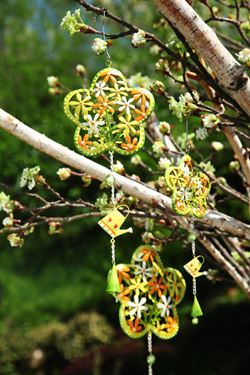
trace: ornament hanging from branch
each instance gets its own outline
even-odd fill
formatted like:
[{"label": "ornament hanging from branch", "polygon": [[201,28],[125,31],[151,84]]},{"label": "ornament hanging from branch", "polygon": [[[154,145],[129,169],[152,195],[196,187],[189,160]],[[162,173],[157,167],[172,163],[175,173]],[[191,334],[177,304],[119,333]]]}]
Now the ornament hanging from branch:
[{"label": "ornament hanging from branch", "polygon": [[210,190],[210,182],[207,176],[196,168],[193,167],[193,161],[189,155],[184,155],[180,161],[179,165],[176,167],[169,167],[166,171],[165,177],[167,185],[172,191],[172,205],[175,212],[180,215],[191,215],[200,218],[205,216],[207,208],[206,198]]},{"label": "ornament hanging from branch", "polygon": [[145,134],[143,124],[152,112],[154,107],[154,98],[150,91],[144,88],[132,88],[128,87],[127,81],[121,72],[113,68],[109,67],[97,73],[89,89],[80,89],[72,91],[65,97],[64,106],[64,110],[66,114],[77,126],[74,138],[75,144],[78,150],[83,154],[87,156],[91,156],[98,155],[106,151],[114,151],[123,155],[129,155],[133,154],[143,146],[145,139]]},{"label": "ornament hanging from branch", "polygon": [[148,359],[149,369],[149,373],[152,373],[152,365],[154,361],[154,357],[152,353],[152,333],[162,339],[169,339],[173,337],[177,334],[179,327],[179,321],[176,307],[180,303],[184,296],[186,287],[186,283],[180,272],[173,268],[164,268],[159,255],[153,246],[143,245],[136,249],[132,256],[131,264],[120,264],[116,266],[117,276],[121,291],[117,297],[121,304],[119,312],[120,323],[123,330],[130,338],[139,338],[147,334],[149,354]]},{"label": "ornament hanging from branch", "polygon": [[[65,98],[64,103],[64,109],[65,113],[77,126],[74,137],[74,141],[77,148],[81,153],[87,156],[96,156],[106,151],[109,151],[111,175],[113,179],[111,186],[111,192],[112,210],[106,217],[99,221],[99,225],[111,236],[111,251],[112,267],[109,274],[107,289],[108,293],[119,293],[120,289],[115,270],[115,237],[127,232],[132,232],[132,228],[125,230],[120,230],[120,226],[129,214],[129,207],[125,218],[116,205],[115,192],[114,161],[114,152],[124,155],[132,155],[143,146],[145,139],[145,134],[143,124],[152,112],[154,107],[154,97],[146,88],[132,88],[128,87],[127,81],[121,72],[108,66],[96,74],[89,89],[80,89],[69,92]],[[108,63],[112,64],[108,53]]]}]

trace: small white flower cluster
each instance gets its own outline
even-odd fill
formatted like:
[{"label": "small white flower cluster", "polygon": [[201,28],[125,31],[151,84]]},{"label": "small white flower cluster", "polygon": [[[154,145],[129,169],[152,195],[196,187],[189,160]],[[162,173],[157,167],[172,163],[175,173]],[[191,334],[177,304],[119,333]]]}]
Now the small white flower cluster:
[{"label": "small white flower cluster", "polygon": [[38,180],[39,173],[40,171],[40,167],[38,166],[36,166],[32,168],[24,168],[22,174],[20,182],[20,187],[22,188],[26,186],[27,186],[29,190],[31,190],[35,187],[36,183]]},{"label": "small white flower cluster", "polygon": [[[192,95],[188,92],[183,95],[180,95],[178,101],[173,97],[169,97],[169,108],[176,117],[180,120],[181,120],[192,111],[192,110],[197,108],[197,107],[192,96]],[[198,97],[196,92],[195,97],[198,101]]]},{"label": "small white flower cluster", "polygon": [[206,139],[207,135],[208,135],[207,130],[207,129],[203,127],[204,128],[198,128],[195,133],[197,140],[202,140]]},{"label": "small white flower cluster", "polygon": [[142,76],[141,72],[138,73],[129,77],[128,82],[129,86],[132,87],[138,87],[149,88],[150,86],[153,82],[148,76]]},{"label": "small white flower cluster", "polygon": [[92,49],[96,54],[97,55],[101,55],[106,51],[107,47],[107,45],[108,45],[106,41],[100,38],[95,38],[92,44]]},{"label": "small white flower cluster", "polygon": [[11,199],[9,195],[6,195],[2,190],[0,193],[0,211],[3,211],[7,213],[11,213],[13,209],[14,205],[14,203]]},{"label": "small white flower cluster", "polygon": [[219,120],[218,116],[217,116],[213,114],[207,114],[203,116],[202,117],[202,121],[203,125],[207,128],[212,128],[219,124],[220,120]]},{"label": "small white flower cluster", "polygon": [[131,43],[132,43],[133,46],[136,47],[144,46],[146,44],[146,40],[147,41],[145,32],[143,30],[139,30],[138,32],[133,34]]},{"label": "small white flower cluster", "polygon": [[168,168],[171,164],[171,160],[167,158],[161,157],[158,163],[158,164],[160,168],[160,169],[164,170]]},{"label": "small white flower cluster", "polygon": [[165,147],[163,142],[160,140],[156,141],[155,141],[152,146],[152,149],[155,154],[159,156],[163,153],[164,149],[164,147]]},{"label": "small white flower cluster", "polygon": [[80,9],[77,9],[72,15],[70,11],[67,12],[65,17],[62,20],[60,26],[63,29],[67,31],[69,31],[70,35],[72,35],[77,32],[84,31],[85,31],[89,28],[88,27],[83,21],[81,18],[80,11]]},{"label": "small white flower cluster", "polygon": [[250,66],[250,49],[248,48],[244,48],[244,49],[240,51],[237,55],[238,59],[241,63],[246,64],[249,68]]}]

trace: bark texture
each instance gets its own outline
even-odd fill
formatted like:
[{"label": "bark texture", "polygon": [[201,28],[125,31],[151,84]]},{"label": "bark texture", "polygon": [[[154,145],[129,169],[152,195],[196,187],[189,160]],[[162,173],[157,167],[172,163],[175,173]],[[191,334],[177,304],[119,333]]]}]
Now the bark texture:
[{"label": "bark texture", "polygon": [[236,101],[246,114],[250,115],[250,80],[244,69],[235,59],[219,40],[213,30],[204,22],[190,5],[184,0],[154,0],[155,3],[158,9],[184,37],[189,45],[196,51],[199,56],[203,58],[207,65],[211,68],[217,79],[220,86],[225,89],[230,96]]}]

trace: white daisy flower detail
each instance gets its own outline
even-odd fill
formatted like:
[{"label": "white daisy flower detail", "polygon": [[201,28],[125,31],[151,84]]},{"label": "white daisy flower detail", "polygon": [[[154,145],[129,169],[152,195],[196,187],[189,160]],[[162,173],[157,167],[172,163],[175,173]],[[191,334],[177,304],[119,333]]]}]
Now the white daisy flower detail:
[{"label": "white daisy flower detail", "polygon": [[186,200],[185,201],[190,199],[191,193],[189,191],[185,190],[181,190],[178,192],[180,195],[182,200]]},{"label": "white daisy flower detail", "polygon": [[97,82],[94,89],[93,88],[93,92],[95,92],[95,95],[96,97],[101,96],[106,96],[105,90],[109,90],[109,87],[105,85],[107,84],[104,82],[101,81]]},{"label": "white daisy flower detail", "polygon": [[132,309],[129,313],[130,316],[135,316],[135,314],[138,319],[141,319],[141,315],[142,311],[144,311],[148,310],[148,308],[147,306],[143,306],[146,302],[146,298],[144,297],[139,300],[139,296],[137,295],[135,295],[134,298],[134,302],[130,301],[127,304],[128,306],[132,308]]},{"label": "white daisy flower detail", "polygon": [[131,109],[135,109],[135,105],[134,105],[130,103],[134,102],[134,98],[127,99],[125,96],[123,96],[121,101],[117,101],[117,103],[120,107],[119,106],[119,111],[125,111],[128,116],[129,114]]},{"label": "white daisy flower detail", "polygon": [[89,127],[88,132],[90,135],[94,133],[97,134],[99,133],[99,131],[98,127],[105,124],[105,122],[104,121],[100,119],[100,115],[98,114],[97,113],[94,117],[94,119],[91,115],[87,115],[85,116],[86,122],[82,123],[81,125],[84,127]]},{"label": "white daisy flower detail", "polygon": [[[136,262],[141,262],[144,260],[142,259],[144,255],[141,251],[139,254],[138,253],[134,260]],[[137,268],[137,265],[136,266]]]},{"label": "white daisy flower detail", "polygon": [[170,295],[166,300],[166,296],[164,295],[162,295],[161,298],[162,302],[157,303],[157,307],[160,311],[161,309],[161,317],[168,316],[170,315],[170,309],[173,308],[173,304],[171,304],[171,299]]},{"label": "white daisy flower detail", "polygon": [[144,261],[143,260],[142,265],[136,265],[135,275],[142,275],[143,281],[147,281],[147,277],[151,278],[152,276],[152,267],[148,268],[146,266],[146,262]]},{"label": "white daisy flower detail", "polygon": [[185,166],[181,167],[181,168],[183,172],[183,175],[186,177],[190,175],[190,170],[188,166]]}]

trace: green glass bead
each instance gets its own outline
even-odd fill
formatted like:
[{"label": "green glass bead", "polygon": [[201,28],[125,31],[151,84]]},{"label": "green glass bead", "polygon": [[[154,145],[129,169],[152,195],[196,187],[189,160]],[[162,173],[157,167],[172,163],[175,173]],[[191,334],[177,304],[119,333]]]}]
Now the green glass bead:
[{"label": "green glass bead", "polygon": [[153,365],[154,363],[156,358],[155,357],[153,354],[149,354],[147,357],[147,362],[149,365]]},{"label": "green glass bead", "polygon": [[192,324],[195,325],[197,325],[199,323],[199,319],[196,317],[195,316],[192,320]]}]

